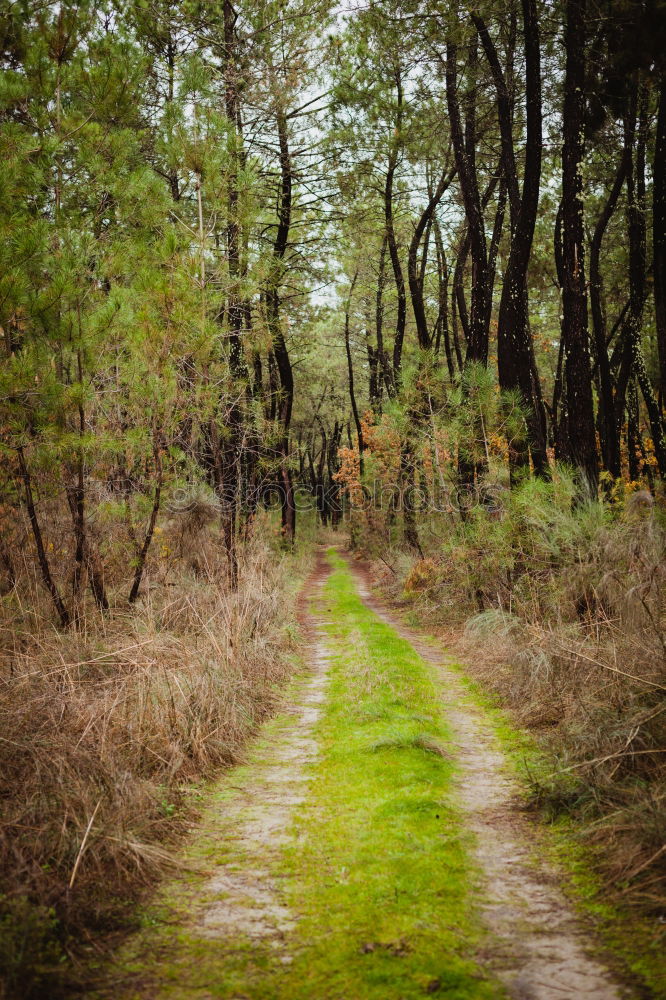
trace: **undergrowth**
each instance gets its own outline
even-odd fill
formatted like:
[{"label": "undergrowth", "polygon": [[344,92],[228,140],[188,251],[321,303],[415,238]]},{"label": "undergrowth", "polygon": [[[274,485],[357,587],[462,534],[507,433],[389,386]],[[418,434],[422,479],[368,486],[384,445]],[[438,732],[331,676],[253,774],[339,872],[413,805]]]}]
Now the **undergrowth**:
[{"label": "undergrowth", "polygon": [[282,555],[270,541],[270,522],[258,523],[243,547],[240,585],[235,592],[227,584],[224,550],[217,526],[191,512],[162,524],[160,557],[152,561],[141,599],[132,609],[118,601],[104,617],[87,606],[74,629],[56,631],[29,571],[31,562],[0,603],[0,879],[0,997],[8,999],[69,996],[108,936],[132,926],[136,900],[173,862],[173,846],[190,825],[197,808],[197,784],[241,757],[246,740],[279,703],[281,685],[292,670],[291,657],[296,641],[292,590],[305,571],[306,555]]}]

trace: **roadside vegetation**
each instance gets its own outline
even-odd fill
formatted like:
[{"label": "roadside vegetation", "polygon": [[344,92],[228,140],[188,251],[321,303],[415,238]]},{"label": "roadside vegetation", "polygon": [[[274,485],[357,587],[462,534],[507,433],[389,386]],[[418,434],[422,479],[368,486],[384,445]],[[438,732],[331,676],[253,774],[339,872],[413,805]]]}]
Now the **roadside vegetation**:
[{"label": "roadside vegetation", "polygon": [[[183,531],[188,532],[185,558],[156,560],[145,580],[145,595],[130,611],[121,605],[102,620],[93,612],[81,616],[77,629],[61,632],[52,627],[40,596],[29,585],[17,588],[1,614],[3,683],[0,689],[0,769],[3,785],[2,826],[0,830],[0,965],[4,981],[0,996],[35,998],[69,996],[116,934],[135,927],[137,902],[176,862],[175,851],[199,813],[201,784],[224,768],[242,761],[246,741],[280,704],[282,688],[292,671],[296,645],[295,594],[310,562],[305,554],[277,554],[266,524],[241,549],[242,581],[234,592],[227,589],[224,550],[215,527],[201,523],[202,510],[182,512],[163,524],[159,545],[176,548]],[[107,576],[108,592],[115,598],[114,581]]]}]

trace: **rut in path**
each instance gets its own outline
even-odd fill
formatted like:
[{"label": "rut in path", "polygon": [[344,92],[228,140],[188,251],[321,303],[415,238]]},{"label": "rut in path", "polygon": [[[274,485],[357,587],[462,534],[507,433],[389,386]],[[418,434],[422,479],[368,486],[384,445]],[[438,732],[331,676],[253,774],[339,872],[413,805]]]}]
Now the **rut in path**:
[{"label": "rut in path", "polygon": [[[474,705],[447,657],[414,630],[406,628],[372,597],[360,569],[353,570],[358,595],[368,608],[412,646],[418,655],[435,666],[443,711],[454,734],[453,750],[458,758],[457,798],[476,841],[476,857],[482,876],[482,915],[489,933],[477,961],[491,979],[499,980],[513,1000],[557,1000],[578,998],[617,1000],[628,995],[586,948],[591,942],[563,896],[557,871],[535,857],[535,829],[521,812],[516,783],[507,774],[506,763],[486,715]],[[238,1000],[247,995],[242,986],[222,994],[188,954],[198,941],[213,944],[222,964],[233,961],[241,940],[253,942],[271,955],[270,962],[286,968],[292,963],[297,915],[291,912],[279,860],[284,847],[296,847],[293,823],[298,809],[307,800],[312,766],[321,752],[314,729],[326,700],[329,657],[326,623],[309,610],[310,601],[318,597],[329,571],[321,557],[299,600],[299,618],[309,646],[311,670],[295,693],[283,724],[262,741],[249,773],[235,787],[233,771],[229,776],[230,794],[223,800],[221,825],[216,824],[213,839],[224,845],[225,855],[216,871],[188,901],[181,918],[188,941],[182,961],[166,974],[161,963],[144,973],[143,990],[121,995],[159,1000],[220,1000]],[[399,1000],[399,994],[387,993],[386,1000]],[[362,992],[344,1000],[364,1000]]]},{"label": "rut in path", "polygon": [[284,902],[281,888],[270,875],[271,861],[287,841],[294,809],[305,801],[309,781],[308,770],[318,751],[312,732],[320,714],[325,695],[326,677],[329,661],[322,643],[317,641],[322,625],[308,609],[310,600],[317,596],[328,574],[323,553],[319,552],[315,569],[298,598],[298,617],[301,628],[309,642],[311,672],[293,704],[287,708],[291,721],[288,731],[268,747],[264,758],[239,796],[230,805],[227,816],[238,858],[243,863],[224,866],[205,886],[204,893],[211,901],[199,911],[192,932],[196,937],[225,938],[240,933],[250,938],[269,942],[275,949],[280,961],[288,964],[291,958],[285,948],[288,933],[294,926],[293,918]]}]

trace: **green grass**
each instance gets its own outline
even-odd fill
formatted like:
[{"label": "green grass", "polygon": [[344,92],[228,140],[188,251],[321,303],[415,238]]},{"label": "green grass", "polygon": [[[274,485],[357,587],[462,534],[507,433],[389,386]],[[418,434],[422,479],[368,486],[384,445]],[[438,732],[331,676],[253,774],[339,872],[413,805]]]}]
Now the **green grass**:
[{"label": "green grass", "polygon": [[469,859],[466,834],[450,797],[453,766],[446,754],[452,736],[444,723],[431,669],[408,644],[361,603],[345,563],[333,554],[328,555],[335,568],[326,585],[323,606],[332,653],[327,708],[319,728],[322,754],[309,800],[296,828],[300,845],[287,856],[289,869],[300,884],[300,895],[291,902],[300,914],[297,949],[284,998],[415,998],[430,994],[462,999],[501,996],[498,987],[485,981],[472,955],[481,937],[470,891],[475,875]]},{"label": "green grass", "polygon": [[[187,914],[205,886],[197,876],[175,883],[146,917],[147,928],[125,955],[125,967],[138,985],[121,996],[198,1000],[203,997],[251,1000],[410,1000],[430,995],[459,1000],[483,1000],[504,995],[499,984],[488,980],[474,957],[483,941],[474,892],[477,873],[470,859],[468,835],[452,798],[451,734],[443,721],[434,671],[410,646],[361,603],[346,565],[332,550],[328,555],[333,567],[317,610],[327,622],[330,669],[327,698],[316,732],[320,748],[307,799],[295,816],[291,845],[267,861],[272,877],[285,887],[286,901],[298,921],[281,948],[239,936],[233,940],[203,940],[187,931]],[[224,803],[230,794],[229,784],[240,790],[290,721],[285,715],[268,723],[247,767],[237,769],[213,794],[201,833],[191,847],[191,859],[243,868],[243,854],[224,825]]]}]

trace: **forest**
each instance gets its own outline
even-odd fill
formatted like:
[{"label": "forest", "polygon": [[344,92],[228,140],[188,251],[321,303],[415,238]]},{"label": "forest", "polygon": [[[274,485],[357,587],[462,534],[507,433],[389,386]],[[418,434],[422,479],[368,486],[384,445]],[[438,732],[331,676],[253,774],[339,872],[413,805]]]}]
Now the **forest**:
[{"label": "forest", "polygon": [[[274,725],[315,634],[308,602],[338,588],[339,629],[347,622],[340,554],[366,574],[378,599],[451,650],[488,711],[510,721],[527,811],[545,828],[566,828],[572,865],[585,871],[590,914],[631,996],[666,997],[666,702],[666,8],[664,0],[160,0],[0,0],[0,999],[107,996],[108,960],[141,925],[140,911],[179,866],[175,860],[206,808],[207,788],[241,765],[261,727]],[[499,997],[435,973],[417,987],[349,984],[311,987],[316,998]],[[301,997],[291,980],[271,991],[255,970],[205,996]],[[416,962],[417,945],[371,945],[367,962]],[[114,997],[201,997],[146,985],[123,994]],[[322,545],[336,549],[322,585]]]}]

